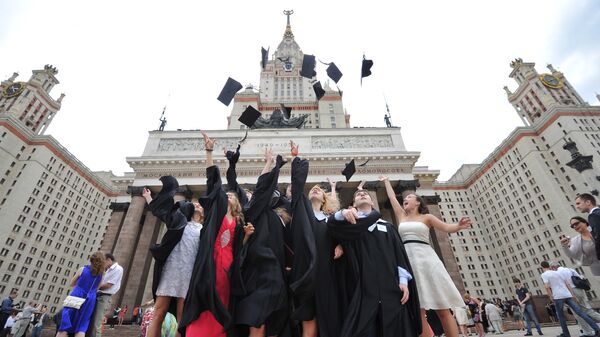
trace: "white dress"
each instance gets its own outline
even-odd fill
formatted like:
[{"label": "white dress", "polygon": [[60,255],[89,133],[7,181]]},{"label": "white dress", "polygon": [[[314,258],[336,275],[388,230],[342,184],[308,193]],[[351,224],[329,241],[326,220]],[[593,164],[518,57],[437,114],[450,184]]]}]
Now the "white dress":
[{"label": "white dress", "polygon": [[173,249],[167,259],[163,268],[160,281],[156,293],[157,296],[162,296],[182,298],[186,297],[199,245],[200,234],[202,228],[202,224],[191,221],[187,223],[181,239]]},{"label": "white dress", "polygon": [[[406,222],[401,222],[398,228],[401,237],[411,265],[419,296],[420,307],[427,310],[432,309],[453,309],[456,307],[464,307],[465,303],[447,271],[436,253],[429,243],[429,228],[425,223],[414,221],[408,221]],[[412,242],[406,241],[419,241],[424,243]]]}]

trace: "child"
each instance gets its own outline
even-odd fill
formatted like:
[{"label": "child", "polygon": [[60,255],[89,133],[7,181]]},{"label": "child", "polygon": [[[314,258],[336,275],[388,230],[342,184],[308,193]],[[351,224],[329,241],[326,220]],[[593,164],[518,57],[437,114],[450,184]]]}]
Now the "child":
[{"label": "child", "polygon": [[11,316],[8,317],[4,326],[0,332],[0,337],[4,337],[9,336],[7,335],[11,333],[12,326],[13,327],[16,321],[17,312],[18,311],[14,310],[11,312]]}]

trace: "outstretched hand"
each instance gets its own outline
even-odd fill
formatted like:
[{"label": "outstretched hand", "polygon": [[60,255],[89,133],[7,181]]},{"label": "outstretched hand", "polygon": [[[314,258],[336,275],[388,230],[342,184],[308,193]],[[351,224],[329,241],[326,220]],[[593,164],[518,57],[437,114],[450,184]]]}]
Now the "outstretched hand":
[{"label": "outstretched hand", "polygon": [[345,220],[350,223],[352,224],[356,224],[356,222],[359,218],[359,216],[357,211],[355,208],[351,207],[352,208],[344,209],[341,213]]},{"label": "outstretched hand", "polygon": [[273,153],[271,148],[265,148],[265,152],[264,155],[265,161],[270,162],[274,161],[273,160]]},{"label": "outstretched hand", "polygon": [[215,143],[215,140],[210,138],[205,132],[201,131],[202,134],[204,139],[205,146],[205,150],[208,151],[213,151]]},{"label": "outstretched hand", "polygon": [[471,219],[468,217],[461,217],[458,223],[458,226],[460,230],[465,229],[467,229],[471,227],[472,223]]},{"label": "outstretched hand", "polygon": [[299,150],[299,145],[293,142],[293,140],[290,140],[290,146],[291,156],[294,157],[298,156]]},{"label": "outstretched hand", "polygon": [[386,176],[380,175],[379,177],[379,181],[384,182],[389,181],[389,178]]},{"label": "outstretched hand", "polygon": [[336,183],[337,183],[336,181],[332,181],[329,177],[327,177],[327,181],[329,184],[331,188],[331,191],[335,191]]}]

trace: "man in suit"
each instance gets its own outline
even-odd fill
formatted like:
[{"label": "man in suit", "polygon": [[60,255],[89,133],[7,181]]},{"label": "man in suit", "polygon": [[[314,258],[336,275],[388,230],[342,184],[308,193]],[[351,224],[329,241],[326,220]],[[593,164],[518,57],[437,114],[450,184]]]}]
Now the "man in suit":
[{"label": "man in suit", "polygon": [[583,194],[578,194],[575,200],[575,206],[578,211],[582,213],[588,213],[588,223],[591,228],[592,234],[596,248],[597,257],[600,261],[600,209],[596,203],[596,199],[591,194],[587,193],[581,193]]}]

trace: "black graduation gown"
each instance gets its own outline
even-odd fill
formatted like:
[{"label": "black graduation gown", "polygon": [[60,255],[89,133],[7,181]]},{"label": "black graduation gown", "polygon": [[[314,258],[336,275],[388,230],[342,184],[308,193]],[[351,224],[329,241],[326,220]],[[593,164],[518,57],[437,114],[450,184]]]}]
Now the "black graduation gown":
[{"label": "black graduation gown", "polygon": [[294,262],[290,278],[290,287],[294,294],[294,304],[295,310],[292,315],[293,320],[306,321],[316,318],[319,337],[335,337],[339,336],[341,317],[334,265],[334,251],[335,243],[329,234],[326,219],[319,221],[315,217],[311,202],[303,192],[309,168],[308,161],[295,158],[292,164],[292,216],[291,228],[293,239]]},{"label": "black graduation gown", "polygon": [[246,212],[246,221],[254,225],[255,231],[243,248],[238,263],[239,277],[235,279],[232,285],[232,294],[236,296],[235,324],[258,327],[265,323],[267,336],[278,335],[284,327],[287,320],[287,296],[286,285],[284,281],[284,262],[283,225],[281,220],[271,206],[272,194],[276,188],[280,169],[284,163],[281,156],[277,156],[275,168],[270,172],[260,176]]},{"label": "black graduation gown", "polygon": [[228,160],[229,164],[228,168],[226,172],[227,186],[227,191],[232,191],[236,193],[242,209],[247,210],[249,201],[248,199],[245,190],[238,184],[237,180],[236,165],[238,161],[240,156],[239,150],[240,148],[239,144],[235,152],[231,151],[226,151],[226,157]]},{"label": "black graduation gown", "polygon": [[[216,289],[216,274],[213,254],[215,241],[224,217],[227,215],[228,198],[223,188],[219,170],[217,166],[211,166],[206,169],[207,179],[207,195],[198,199],[204,209],[205,217],[199,246],[189,287],[184,306],[183,315],[179,325],[179,332],[184,334],[188,325],[199,317],[202,312],[209,310],[215,318],[226,330],[230,328],[232,321],[232,315],[222,302]],[[234,261],[242,246],[243,234],[242,224],[236,224],[233,247]]]},{"label": "black graduation gown", "polygon": [[[175,177],[169,176],[164,176],[160,178],[163,185],[161,190],[156,196],[149,205],[150,212],[167,225],[167,230],[163,236],[160,243],[152,246],[149,249],[155,261],[153,270],[152,291],[153,297],[156,301],[156,292],[162,276],[162,272],[166,261],[172,251],[182,238],[184,230],[194,211],[194,207],[192,203],[187,201],[182,201],[175,203],[173,198],[179,185]],[[169,308],[169,312],[176,315],[176,301],[171,301]]]},{"label": "black graduation gown", "polygon": [[[411,280],[408,284],[410,294],[409,301],[404,305],[400,305],[402,294],[399,288],[398,266],[413,274],[404,247],[398,233],[392,224],[379,220],[380,216],[379,212],[373,210],[367,217],[357,220],[357,224],[353,225],[345,221],[338,221],[333,214],[328,221],[328,227],[331,234],[335,239],[344,242],[344,254],[347,265],[347,271],[343,281],[349,306],[344,308],[344,319],[340,337],[360,337],[365,336],[369,328],[369,324],[379,311],[377,324],[382,337],[409,337],[418,336],[421,332],[421,322],[418,295],[415,282]],[[378,230],[377,226],[370,232],[368,228],[377,222],[382,227]]]}]

